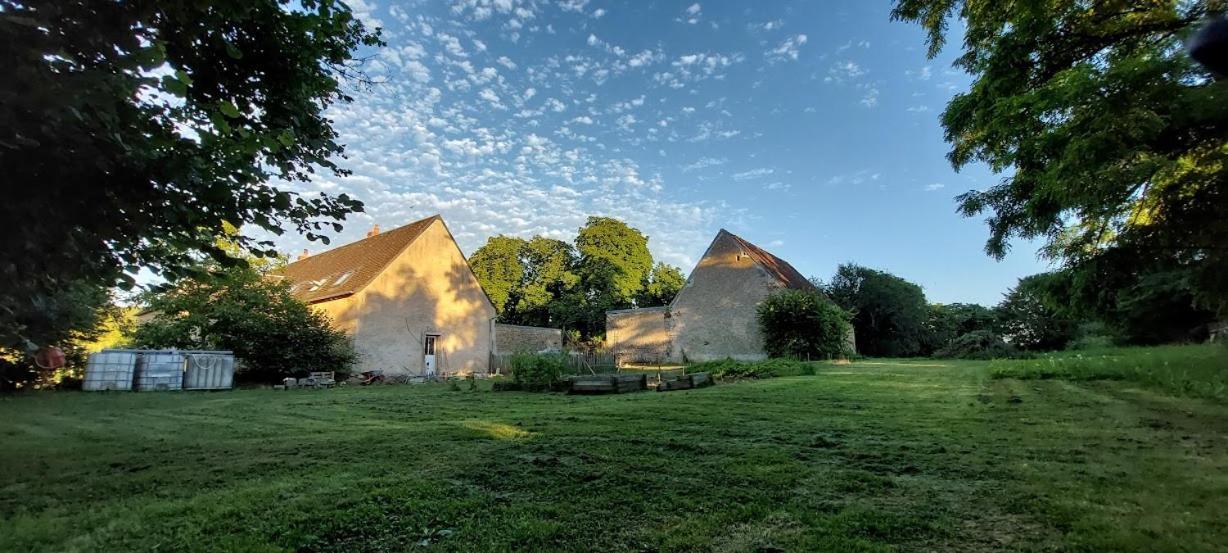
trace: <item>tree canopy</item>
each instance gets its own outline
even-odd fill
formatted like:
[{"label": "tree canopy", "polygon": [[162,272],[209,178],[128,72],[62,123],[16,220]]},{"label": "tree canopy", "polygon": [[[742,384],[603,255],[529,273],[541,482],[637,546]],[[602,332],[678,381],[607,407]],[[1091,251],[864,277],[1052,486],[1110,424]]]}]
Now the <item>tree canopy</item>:
[{"label": "tree canopy", "polygon": [[1078,321],[1065,312],[1057,299],[1062,284],[1061,275],[1054,273],[1042,273],[1020,279],[1016,286],[1009,291],[997,308],[998,318],[1003,337],[1013,345],[1026,350],[1055,350],[1064,348],[1074,337]]},{"label": "tree canopy", "polygon": [[589,338],[603,334],[606,310],[642,306],[664,305],[671,301],[685,281],[680,269],[664,263],[654,263],[644,235],[624,222],[609,217],[590,217],[585,226],[579,229],[574,245],[564,241],[538,236],[528,239],[496,235],[470,256],[469,261],[479,281],[489,294],[502,322],[540,326],[555,326],[578,332],[581,337]]},{"label": "tree canopy", "polygon": [[817,290],[808,291],[786,289],[773,292],[757,307],[757,320],[764,339],[764,350],[770,357],[789,357],[801,360],[821,359],[846,356],[851,353],[846,337],[850,329],[850,315]]},{"label": "tree canopy", "polygon": [[616,219],[608,217],[589,217],[585,226],[581,228],[575,242],[583,262],[588,265],[594,265],[598,260],[607,262],[614,271],[611,276],[616,300],[620,302],[631,302],[649,278],[653,267],[653,260],[647,244],[648,238],[639,231]]},{"label": "tree canopy", "polygon": [[844,264],[839,266],[834,278],[825,287],[828,294],[836,304],[853,314],[853,324],[858,352],[872,356],[909,356],[918,354],[921,350],[929,308],[921,287],[890,273],[853,264]]},{"label": "tree canopy", "polygon": [[[324,111],[332,105],[349,101],[340,81],[356,73],[355,55],[362,47],[379,45],[378,31],[367,30],[343,3],[335,0],[212,2],[98,2],[83,0],[0,0],[0,60],[8,76],[0,82],[0,166],[8,194],[0,206],[0,220],[11,221],[0,243],[0,343],[15,348],[25,341],[50,342],[71,320],[51,318],[39,304],[60,301],[81,285],[101,288],[132,283],[131,273],[147,267],[173,280],[194,270],[198,253],[228,259],[212,242],[225,222],[281,234],[285,226],[322,241],[319,230],[340,228],[339,220],[362,205],[346,195],[300,195],[271,183],[302,181],[321,170],[342,176],[347,172],[335,163],[344,151]],[[272,242],[242,239],[242,247],[259,255],[273,255]],[[26,324],[27,319],[42,317],[49,325]]]},{"label": "tree canopy", "polygon": [[969,217],[988,212],[989,238],[985,248],[991,256],[1004,257],[1013,237],[1044,239],[1044,254],[1064,261],[1072,271],[1082,271],[1088,261],[1120,251],[1143,267],[1160,263],[1187,273],[1192,299],[1223,314],[1228,295],[1228,131],[1228,102],[1223,84],[1185,54],[1182,42],[1208,14],[1209,0],[1005,2],[982,0],[897,0],[892,17],[917,23],[926,30],[931,57],[945,45],[950,20],[958,18],[964,28],[962,54],[954,64],[975,78],[970,90],[954,96],[941,117],[955,168],[981,162],[1005,176],[997,184],[959,196],[959,210]]}]

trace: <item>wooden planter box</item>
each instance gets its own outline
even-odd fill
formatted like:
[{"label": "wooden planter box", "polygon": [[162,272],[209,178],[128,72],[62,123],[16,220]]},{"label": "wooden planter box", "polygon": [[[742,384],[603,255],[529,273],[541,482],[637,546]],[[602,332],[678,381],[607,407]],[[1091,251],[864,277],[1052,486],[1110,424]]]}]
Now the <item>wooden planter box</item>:
[{"label": "wooden planter box", "polygon": [[658,385],[657,391],[661,392],[687,389],[703,387],[713,385],[714,382],[709,373],[695,373],[678,377],[674,379],[664,380]]},{"label": "wooden planter box", "polygon": [[636,375],[609,375],[575,376],[570,379],[570,393],[577,394],[597,394],[620,393],[647,390],[647,374],[638,374]]}]

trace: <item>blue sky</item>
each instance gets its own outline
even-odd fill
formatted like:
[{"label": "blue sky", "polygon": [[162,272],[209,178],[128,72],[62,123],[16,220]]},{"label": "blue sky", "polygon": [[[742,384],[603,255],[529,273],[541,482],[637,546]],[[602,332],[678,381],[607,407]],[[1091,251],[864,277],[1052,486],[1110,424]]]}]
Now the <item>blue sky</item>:
[{"label": "blue sky", "polygon": [[[955,214],[954,195],[995,183],[998,178],[978,166],[956,173],[947,162],[938,117],[949,97],[968,86],[969,78],[949,67],[953,50],[934,60],[926,59],[922,34],[916,27],[888,20],[889,2],[760,2],[756,3],[463,0],[454,2],[380,3],[368,0],[350,2],[363,21],[382,27],[388,47],[372,52],[365,72],[379,83],[355,93],[356,102],[330,111],[348,151],[349,178],[324,177],[291,186],[302,192],[349,193],[367,202],[367,212],[352,217],[337,241],[357,240],[375,222],[385,229],[441,212],[468,255],[494,234],[571,238],[589,215],[612,215],[646,232],[655,256],[689,271],[719,228],[727,229],[782,256],[807,275],[829,278],[839,263],[852,262],[888,270],[922,285],[931,301],[995,303],[1016,278],[1044,270],[1032,244],[1020,243],[1004,262],[984,256],[985,224]],[[279,244],[288,251],[324,248],[288,234]]]}]

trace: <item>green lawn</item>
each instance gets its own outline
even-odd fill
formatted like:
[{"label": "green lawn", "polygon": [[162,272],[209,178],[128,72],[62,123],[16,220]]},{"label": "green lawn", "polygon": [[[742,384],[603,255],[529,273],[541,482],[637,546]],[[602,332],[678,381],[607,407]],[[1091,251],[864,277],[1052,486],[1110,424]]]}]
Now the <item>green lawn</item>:
[{"label": "green lawn", "polygon": [[747,382],[688,391],[593,397],[542,394],[451,391],[444,385],[349,388],[329,391],[126,394],[38,393],[0,399],[0,551],[189,550],[397,551],[421,547],[442,551],[818,551],[965,550],[1228,551],[1228,405],[1214,400],[1178,398],[1131,381],[992,378],[988,362],[880,361],[821,367],[817,375]]}]

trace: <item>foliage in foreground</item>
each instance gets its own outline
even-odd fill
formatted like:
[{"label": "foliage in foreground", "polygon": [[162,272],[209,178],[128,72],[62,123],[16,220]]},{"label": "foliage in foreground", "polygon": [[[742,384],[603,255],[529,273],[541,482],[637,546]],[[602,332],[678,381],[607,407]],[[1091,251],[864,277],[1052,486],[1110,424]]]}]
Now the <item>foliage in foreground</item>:
[{"label": "foliage in foreground", "polygon": [[784,357],[819,360],[846,356],[852,353],[846,338],[851,329],[849,321],[852,316],[817,291],[783,289],[770,294],[757,308],[758,325],[764,340],[764,350],[771,357]]},{"label": "foliage in foreground", "polygon": [[[1162,274],[1168,282],[1189,282],[1183,292],[1201,306],[1222,315],[1228,306],[1228,220],[1228,149],[1223,147],[1228,116],[1222,81],[1189,57],[1183,43],[1213,13],[1225,9],[1220,0],[991,2],[968,0],[896,0],[893,18],[917,23],[927,31],[930,57],[936,56],[950,35],[949,24],[963,31],[962,52],[954,64],[975,78],[969,91],[955,95],[941,116],[954,168],[983,163],[1004,176],[998,184],[961,194],[959,210],[968,217],[986,213],[990,234],[985,251],[996,258],[1005,256],[1015,238],[1045,240],[1044,255],[1066,262],[1090,291],[1127,289],[1141,280]],[[1110,293],[1101,299],[1117,310]],[[1118,274],[1106,287],[1104,273]]]},{"label": "foliage in foreground", "polygon": [[154,319],[139,326],[134,333],[133,342],[139,347],[221,350],[232,350],[243,366],[236,376],[246,381],[272,383],[287,377],[301,377],[312,371],[336,371],[340,378],[349,373],[357,358],[350,339],[346,334],[333,328],[327,316],[314,310],[291,294],[286,283],[265,278],[260,272],[250,267],[232,267],[194,278],[183,279],[167,289],[146,295],[147,308],[157,313]]},{"label": "foliage in foreground", "polygon": [[811,363],[789,359],[777,358],[758,361],[739,361],[727,358],[723,360],[718,360],[691,364],[686,369],[686,373],[697,373],[706,372],[719,379],[751,379],[811,375],[815,374],[815,366]]},{"label": "foliage in foreground", "polygon": [[[200,254],[226,259],[211,238],[227,222],[280,234],[288,227],[316,240],[321,230],[338,230],[345,215],[361,209],[361,203],[345,195],[297,194],[268,181],[305,181],[314,173],[347,174],[335,162],[344,152],[325,110],[350,100],[340,82],[355,73],[354,56],[361,48],[379,45],[378,31],[367,29],[347,6],[337,0],[213,2],[101,2],[78,0],[0,0],[0,56],[7,75],[0,84],[0,173],[9,192],[0,204],[0,220],[10,222],[0,246],[0,343],[8,345],[23,338],[49,345],[70,321],[54,318],[50,334],[20,320],[46,316],[39,304],[63,298],[76,286],[132,285],[135,271],[147,267],[173,280],[188,274]],[[271,241],[243,240],[243,245],[259,255],[274,255]]]},{"label": "foliage in foreground", "polygon": [[1074,381],[1105,380],[1125,380],[1176,395],[1224,400],[1228,400],[1228,347],[1218,344],[1122,348],[1055,353],[1028,360],[1003,360],[990,362],[990,371],[993,378],[1038,379],[1060,379]]},{"label": "foliage in foreground", "polygon": [[[114,305],[110,294],[104,289],[78,282],[68,287],[55,297],[35,302],[29,311],[19,308],[10,311],[23,333],[38,337],[61,348],[66,357],[66,366],[78,371],[83,368],[88,352],[88,344],[98,340],[106,331],[106,325],[116,323],[122,316],[121,310]],[[12,340],[0,341],[0,391],[11,391],[33,385],[40,387],[56,383],[60,374],[36,367],[33,356],[35,344],[18,335],[7,335]],[[5,307],[0,307],[0,311],[6,311]]]}]

